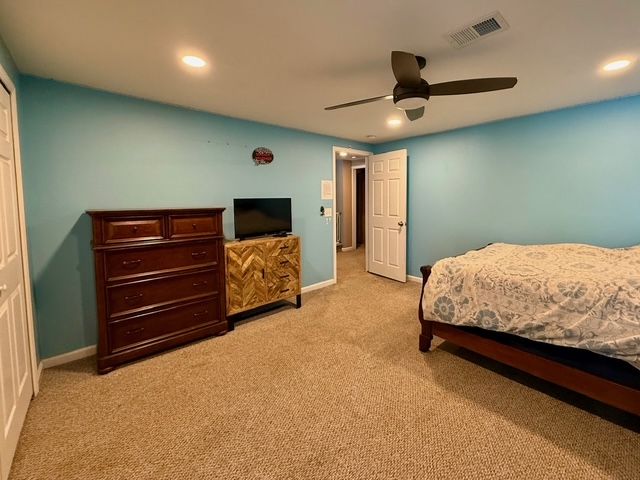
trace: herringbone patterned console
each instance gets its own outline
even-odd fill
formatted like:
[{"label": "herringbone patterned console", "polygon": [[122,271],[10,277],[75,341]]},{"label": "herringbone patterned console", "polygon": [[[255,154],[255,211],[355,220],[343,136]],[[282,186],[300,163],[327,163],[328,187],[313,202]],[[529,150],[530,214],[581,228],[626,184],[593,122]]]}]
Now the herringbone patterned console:
[{"label": "herringbone patterned console", "polygon": [[301,280],[300,238],[293,236],[281,238],[258,239],[230,242],[225,245],[227,297],[227,315],[232,315],[278,300],[291,297],[300,294]]}]

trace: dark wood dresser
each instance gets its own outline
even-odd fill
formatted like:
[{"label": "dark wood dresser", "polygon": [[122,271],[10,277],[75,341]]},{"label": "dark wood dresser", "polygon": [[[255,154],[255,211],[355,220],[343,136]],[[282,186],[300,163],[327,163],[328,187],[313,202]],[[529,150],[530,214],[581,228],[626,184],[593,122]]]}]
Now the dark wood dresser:
[{"label": "dark wood dresser", "polygon": [[95,262],[98,326],[97,360],[99,373],[107,373],[118,365],[204,337],[226,333],[228,329],[225,313],[224,239],[222,228],[222,208],[203,208],[199,209],[173,209],[151,210],[88,211],[93,223],[93,246]]}]

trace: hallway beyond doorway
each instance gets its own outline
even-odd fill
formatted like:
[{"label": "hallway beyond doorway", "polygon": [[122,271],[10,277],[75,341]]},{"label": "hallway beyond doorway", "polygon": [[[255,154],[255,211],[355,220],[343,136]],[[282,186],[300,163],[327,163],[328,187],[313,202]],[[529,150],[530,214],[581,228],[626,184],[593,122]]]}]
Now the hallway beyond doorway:
[{"label": "hallway beyond doorway", "polygon": [[341,251],[337,252],[337,261],[338,265],[337,282],[340,283],[346,279],[354,276],[355,275],[361,275],[366,269],[365,263],[366,259],[364,246],[359,246],[357,249],[348,251]]}]

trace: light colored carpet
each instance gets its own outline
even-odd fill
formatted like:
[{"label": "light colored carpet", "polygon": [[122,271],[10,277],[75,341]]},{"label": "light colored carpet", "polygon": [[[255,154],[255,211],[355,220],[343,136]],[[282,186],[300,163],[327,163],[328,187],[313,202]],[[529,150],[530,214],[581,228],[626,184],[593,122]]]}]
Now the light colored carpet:
[{"label": "light colored carpet", "polygon": [[372,479],[377,478],[414,479],[543,479],[640,478],[640,435],[470,361],[443,346],[425,355],[417,351],[419,284],[402,284],[364,273],[362,252],[340,253],[339,284],[305,295],[302,310],[288,309],[237,326],[234,332],[122,368],[106,376],[95,376],[93,359],[44,371],[41,394],[31,406],[12,470],[11,479]]}]

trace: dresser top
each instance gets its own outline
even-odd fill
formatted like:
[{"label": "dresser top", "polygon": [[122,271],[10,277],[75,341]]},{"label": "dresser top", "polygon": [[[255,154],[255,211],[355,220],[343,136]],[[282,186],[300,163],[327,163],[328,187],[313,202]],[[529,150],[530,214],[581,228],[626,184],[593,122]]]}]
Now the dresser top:
[{"label": "dresser top", "polygon": [[222,207],[209,207],[207,208],[161,208],[139,209],[111,210],[98,210],[100,209],[87,210],[86,213],[92,217],[130,215],[170,214],[209,213],[214,212],[218,213],[222,212],[226,209]]}]

